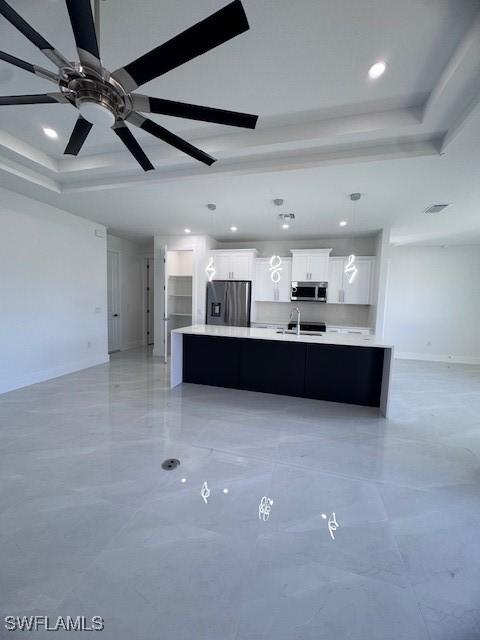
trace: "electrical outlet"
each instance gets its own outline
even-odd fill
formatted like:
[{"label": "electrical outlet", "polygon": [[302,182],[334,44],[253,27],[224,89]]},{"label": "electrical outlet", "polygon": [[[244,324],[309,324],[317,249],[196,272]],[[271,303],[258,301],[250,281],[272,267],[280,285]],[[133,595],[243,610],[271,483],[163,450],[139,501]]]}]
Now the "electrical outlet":
[{"label": "electrical outlet", "polygon": [[100,314],[102,310],[102,308],[97,306],[96,308],[95,306],[95,312],[96,314]]}]

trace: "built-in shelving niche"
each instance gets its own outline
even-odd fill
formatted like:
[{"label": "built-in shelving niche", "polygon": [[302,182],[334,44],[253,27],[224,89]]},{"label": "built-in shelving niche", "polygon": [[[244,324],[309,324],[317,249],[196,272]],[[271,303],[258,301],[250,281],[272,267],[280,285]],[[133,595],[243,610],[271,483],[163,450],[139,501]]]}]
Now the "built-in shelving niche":
[{"label": "built-in shelving niche", "polygon": [[187,251],[177,250],[177,251],[167,251],[167,315],[169,319],[168,326],[168,344],[170,348],[170,334],[173,329],[192,325],[192,308],[193,299],[192,295],[193,277],[193,251]]}]

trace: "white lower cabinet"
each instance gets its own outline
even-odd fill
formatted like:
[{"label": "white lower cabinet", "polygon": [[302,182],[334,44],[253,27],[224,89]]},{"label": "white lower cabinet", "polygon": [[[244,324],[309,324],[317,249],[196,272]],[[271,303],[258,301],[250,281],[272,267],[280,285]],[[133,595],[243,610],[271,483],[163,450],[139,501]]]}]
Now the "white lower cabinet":
[{"label": "white lower cabinet", "polygon": [[367,336],[371,335],[371,331],[370,328],[356,327],[329,326],[327,324],[326,333],[347,334]]},{"label": "white lower cabinet", "polygon": [[282,258],[281,269],[277,272],[280,278],[278,284],[272,280],[272,274],[273,270],[271,269],[270,258],[258,258],[255,262],[255,271],[254,298],[256,302],[290,302],[291,274],[291,268],[292,260],[289,258]]},{"label": "white lower cabinet", "polygon": [[371,295],[375,261],[375,257],[365,256],[358,256],[355,261],[355,265],[357,269],[357,273],[351,284],[348,277],[344,272],[348,257],[331,257],[329,263],[329,273],[327,295],[327,303],[366,305],[371,304]]}]

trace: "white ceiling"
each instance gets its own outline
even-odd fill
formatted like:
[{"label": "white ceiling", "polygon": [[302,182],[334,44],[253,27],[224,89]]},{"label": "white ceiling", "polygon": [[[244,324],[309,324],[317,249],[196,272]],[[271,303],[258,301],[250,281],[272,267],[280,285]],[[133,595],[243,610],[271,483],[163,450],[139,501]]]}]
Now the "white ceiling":
[{"label": "white ceiling", "polygon": [[[256,132],[156,116],[152,117],[220,159],[208,169],[138,130],[134,131],[158,170],[144,175],[110,130],[94,130],[78,158],[63,158],[62,152],[77,116],[68,104],[0,107],[0,185],[106,224],[122,236],[143,238],[158,233],[181,233],[185,226],[226,240],[231,223],[239,226],[238,240],[280,236],[271,199],[282,196],[297,218],[288,233],[294,238],[338,232],[338,220],[351,218],[348,193],[359,190],[364,196],[358,207],[357,232],[368,232],[390,225],[395,242],[480,242],[478,166],[480,158],[480,0],[242,0],[252,28],[247,33],[141,88],[150,95],[260,114]],[[102,1],[101,48],[104,65],[112,71],[225,5],[227,0],[106,0]],[[10,0],[11,4],[66,56],[76,58],[64,0]],[[0,62],[0,95],[52,91],[52,85],[16,68]],[[49,67],[47,59],[0,17],[1,48],[26,60]],[[366,76],[370,65],[381,58],[387,62],[387,73],[375,83]],[[421,213],[429,204],[442,201],[453,203],[443,214],[429,218]],[[59,141],[48,140],[41,130],[46,125],[58,130]],[[218,203],[214,214],[204,207],[208,201]]]}]

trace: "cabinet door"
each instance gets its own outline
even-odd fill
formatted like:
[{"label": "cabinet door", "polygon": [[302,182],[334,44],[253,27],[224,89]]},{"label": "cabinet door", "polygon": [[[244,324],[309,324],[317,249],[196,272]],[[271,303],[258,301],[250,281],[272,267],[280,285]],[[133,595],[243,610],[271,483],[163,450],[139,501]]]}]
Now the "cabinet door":
[{"label": "cabinet door", "polygon": [[277,301],[282,302],[290,302],[291,292],[292,270],[292,259],[282,259],[282,269],[281,273],[280,280],[277,286]]},{"label": "cabinet door", "polygon": [[384,350],[379,348],[353,346],[308,344],[305,374],[305,397],[321,400],[378,407],[380,403],[383,370]]},{"label": "cabinet door", "polygon": [[329,261],[328,284],[327,293],[327,303],[343,303],[343,281],[345,262],[344,258],[331,258]]},{"label": "cabinet door", "polygon": [[217,254],[213,253],[212,255],[214,259],[214,265],[215,271],[214,280],[226,280],[231,279],[231,266],[230,257],[226,254]]},{"label": "cabinet door", "polygon": [[367,305],[371,303],[371,284],[375,259],[368,257],[356,257],[356,266],[358,271],[352,283],[350,285],[347,277],[344,278],[345,304]]},{"label": "cabinet door", "polygon": [[271,302],[276,300],[275,290],[275,286],[270,277],[269,264],[269,259],[261,259],[256,260],[255,271],[255,301],[264,301]]},{"label": "cabinet door", "polygon": [[230,257],[230,270],[232,275],[231,278],[235,280],[252,280],[252,260],[251,256],[246,254],[240,253],[233,253]]},{"label": "cabinet door", "polygon": [[241,343],[240,360],[240,389],[293,396],[302,396],[304,391],[306,348],[306,344],[265,340],[243,339],[237,341]]},{"label": "cabinet door", "polygon": [[309,259],[309,280],[320,282],[324,282],[328,280],[328,276],[329,256],[325,254],[310,254]]},{"label": "cabinet door", "polygon": [[183,338],[183,381],[191,383],[232,388],[239,388],[240,354],[240,345],[242,341],[236,338],[215,337],[191,335],[185,334]]},{"label": "cabinet door", "polygon": [[294,254],[292,260],[292,281],[297,281],[304,282],[310,280],[309,275],[309,254]]}]

